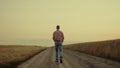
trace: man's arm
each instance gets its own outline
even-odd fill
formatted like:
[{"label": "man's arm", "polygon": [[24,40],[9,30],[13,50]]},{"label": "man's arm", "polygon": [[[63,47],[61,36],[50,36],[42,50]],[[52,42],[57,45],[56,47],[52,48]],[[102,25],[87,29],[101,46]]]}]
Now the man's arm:
[{"label": "man's arm", "polygon": [[64,35],[62,31],[62,43],[64,40]]},{"label": "man's arm", "polygon": [[55,36],[53,32],[53,39],[52,37],[53,41],[55,41]]}]

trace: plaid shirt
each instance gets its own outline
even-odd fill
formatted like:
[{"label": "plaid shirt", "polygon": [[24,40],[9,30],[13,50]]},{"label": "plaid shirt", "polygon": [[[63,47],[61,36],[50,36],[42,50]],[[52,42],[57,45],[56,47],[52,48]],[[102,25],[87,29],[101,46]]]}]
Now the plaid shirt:
[{"label": "plaid shirt", "polygon": [[62,31],[58,30],[57,30],[53,32],[53,40],[56,42],[63,42],[64,40],[64,35]]}]

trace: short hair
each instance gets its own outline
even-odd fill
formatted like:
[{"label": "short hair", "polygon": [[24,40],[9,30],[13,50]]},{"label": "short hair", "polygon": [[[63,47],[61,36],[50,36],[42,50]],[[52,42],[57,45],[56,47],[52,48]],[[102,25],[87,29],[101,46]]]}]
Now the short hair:
[{"label": "short hair", "polygon": [[56,29],[60,29],[60,26],[58,25],[57,24]]}]

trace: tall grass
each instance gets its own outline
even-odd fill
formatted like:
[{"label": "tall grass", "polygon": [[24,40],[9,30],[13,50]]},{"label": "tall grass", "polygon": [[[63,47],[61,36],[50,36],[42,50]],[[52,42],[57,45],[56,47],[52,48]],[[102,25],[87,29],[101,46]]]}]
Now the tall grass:
[{"label": "tall grass", "polygon": [[46,48],[35,46],[0,46],[0,68],[12,68],[17,67],[15,66],[22,62],[30,58],[36,54],[40,52],[45,49],[46,49]]},{"label": "tall grass", "polygon": [[110,40],[106,41],[92,42],[85,43],[73,44],[65,46],[63,47],[66,48],[70,49],[75,50],[86,53],[97,56],[111,59],[115,60],[120,61],[120,39],[116,40]]}]

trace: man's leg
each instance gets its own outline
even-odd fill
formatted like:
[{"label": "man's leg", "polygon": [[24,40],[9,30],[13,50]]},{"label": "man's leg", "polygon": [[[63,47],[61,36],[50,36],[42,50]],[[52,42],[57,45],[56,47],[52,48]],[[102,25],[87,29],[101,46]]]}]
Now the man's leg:
[{"label": "man's leg", "polygon": [[56,62],[58,62],[58,44],[59,43],[55,42],[55,46],[56,52]]},{"label": "man's leg", "polygon": [[62,63],[62,43],[59,44],[60,56],[60,63]]},{"label": "man's leg", "polygon": [[62,46],[59,47],[60,53],[60,58],[62,58]]}]

